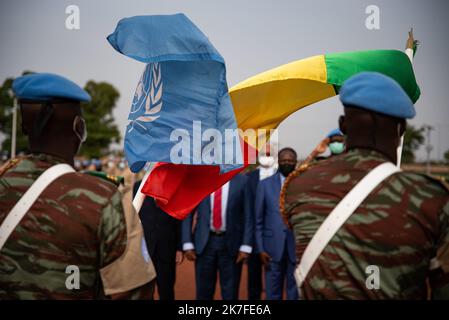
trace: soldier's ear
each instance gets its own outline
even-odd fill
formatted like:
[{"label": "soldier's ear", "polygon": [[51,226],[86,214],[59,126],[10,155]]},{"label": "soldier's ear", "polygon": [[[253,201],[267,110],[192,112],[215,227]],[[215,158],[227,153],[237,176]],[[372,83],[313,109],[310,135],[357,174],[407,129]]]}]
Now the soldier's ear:
[{"label": "soldier's ear", "polygon": [[342,133],[346,135],[346,127],[345,116],[343,115],[342,114],[339,118],[339,127],[342,132]]}]

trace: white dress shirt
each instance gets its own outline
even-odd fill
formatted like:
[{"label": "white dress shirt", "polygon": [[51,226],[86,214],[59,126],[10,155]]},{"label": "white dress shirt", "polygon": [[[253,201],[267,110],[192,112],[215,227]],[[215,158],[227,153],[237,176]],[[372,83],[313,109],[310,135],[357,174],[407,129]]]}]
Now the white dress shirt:
[{"label": "white dress shirt", "polygon": [[[210,195],[210,203],[211,207],[210,208],[211,212],[210,223],[210,227],[211,231],[215,232],[219,231],[220,232],[226,232],[226,216],[227,204],[229,192],[229,181],[227,183],[223,185],[221,191],[222,195],[221,208],[222,224],[220,229],[216,231],[213,225],[213,218],[214,200],[215,192]],[[238,251],[244,252],[250,254],[252,251],[252,247],[248,245],[241,245]],[[194,249],[194,243],[188,242],[183,244],[183,250],[185,251]]]},{"label": "white dress shirt", "polygon": [[280,174],[281,190],[282,188],[282,187],[286,178],[286,177],[283,176],[283,174]]},{"label": "white dress shirt", "polygon": [[261,181],[271,176],[275,173],[276,169],[274,166],[268,167],[268,168],[260,166],[259,169],[259,181]]}]

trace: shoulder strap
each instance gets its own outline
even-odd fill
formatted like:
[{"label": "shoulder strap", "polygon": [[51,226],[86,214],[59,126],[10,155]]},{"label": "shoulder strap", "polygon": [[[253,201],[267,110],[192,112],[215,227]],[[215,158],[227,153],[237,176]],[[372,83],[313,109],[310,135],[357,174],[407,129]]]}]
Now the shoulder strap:
[{"label": "shoulder strap", "polygon": [[379,165],[368,173],[340,202],[331,212],[319,228],[306,248],[299,264],[295,271],[295,277],[297,284],[299,290],[302,285],[313,265],[329,242],[345,222],[371,192],[384,180],[391,175],[401,170],[391,162],[387,162]]},{"label": "shoulder strap", "polygon": [[8,161],[0,167],[0,177],[10,169],[17,165],[23,158],[15,158]]},{"label": "shoulder strap", "polygon": [[52,182],[62,175],[75,171],[69,164],[58,164],[49,168],[41,174],[38,178],[25,193],[19,201],[15,205],[9,213],[8,213],[0,227],[0,250],[2,249],[6,241],[39,196],[45,189]]}]

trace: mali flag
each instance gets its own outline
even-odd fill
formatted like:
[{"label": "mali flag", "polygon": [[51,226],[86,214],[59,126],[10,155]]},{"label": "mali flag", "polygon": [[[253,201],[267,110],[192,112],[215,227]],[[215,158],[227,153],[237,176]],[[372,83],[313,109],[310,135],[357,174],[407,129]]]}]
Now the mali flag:
[{"label": "mali flag", "polygon": [[[372,50],[320,55],[292,62],[259,74],[240,83],[229,90],[238,127],[243,130],[252,129],[276,129],[281,122],[291,114],[302,108],[330,97],[337,95],[344,81],[353,75],[363,71],[372,71],[381,73],[391,77],[397,81],[407,93],[414,103],[420,97],[420,90],[416,82],[411,62],[406,54],[397,50]],[[244,169],[242,168],[222,174],[217,166],[200,166],[180,165],[169,163],[159,163],[153,170],[150,176],[149,182],[144,185],[142,192],[155,198],[160,207],[165,211],[176,218],[183,219],[198,205],[200,201]]]},{"label": "mali flag", "polygon": [[381,73],[395,79],[407,93],[414,103],[420,97],[420,91],[416,82],[411,62],[405,53],[395,50],[373,50],[320,55],[292,62],[262,73],[248,79],[231,88],[230,92],[238,127],[242,129],[253,128],[259,128],[272,129],[277,128],[280,123],[292,113],[304,107],[337,95],[344,81],[353,75],[365,71],[372,71]]}]

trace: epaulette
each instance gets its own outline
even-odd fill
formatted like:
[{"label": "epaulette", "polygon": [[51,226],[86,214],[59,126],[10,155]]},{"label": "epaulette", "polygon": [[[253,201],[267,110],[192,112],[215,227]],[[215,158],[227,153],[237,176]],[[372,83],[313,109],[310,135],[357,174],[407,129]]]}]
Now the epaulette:
[{"label": "epaulette", "polygon": [[0,169],[0,176],[2,176],[8,170],[12,168],[18,164],[23,158],[15,158],[6,162]]},{"label": "epaulette", "polygon": [[100,178],[107,181],[111,182],[118,187],[120,184],[124,184],[124,177],[122,176],[117,176],[105,173],[106,172],[85,170],[81,172],[83,173]]}]

